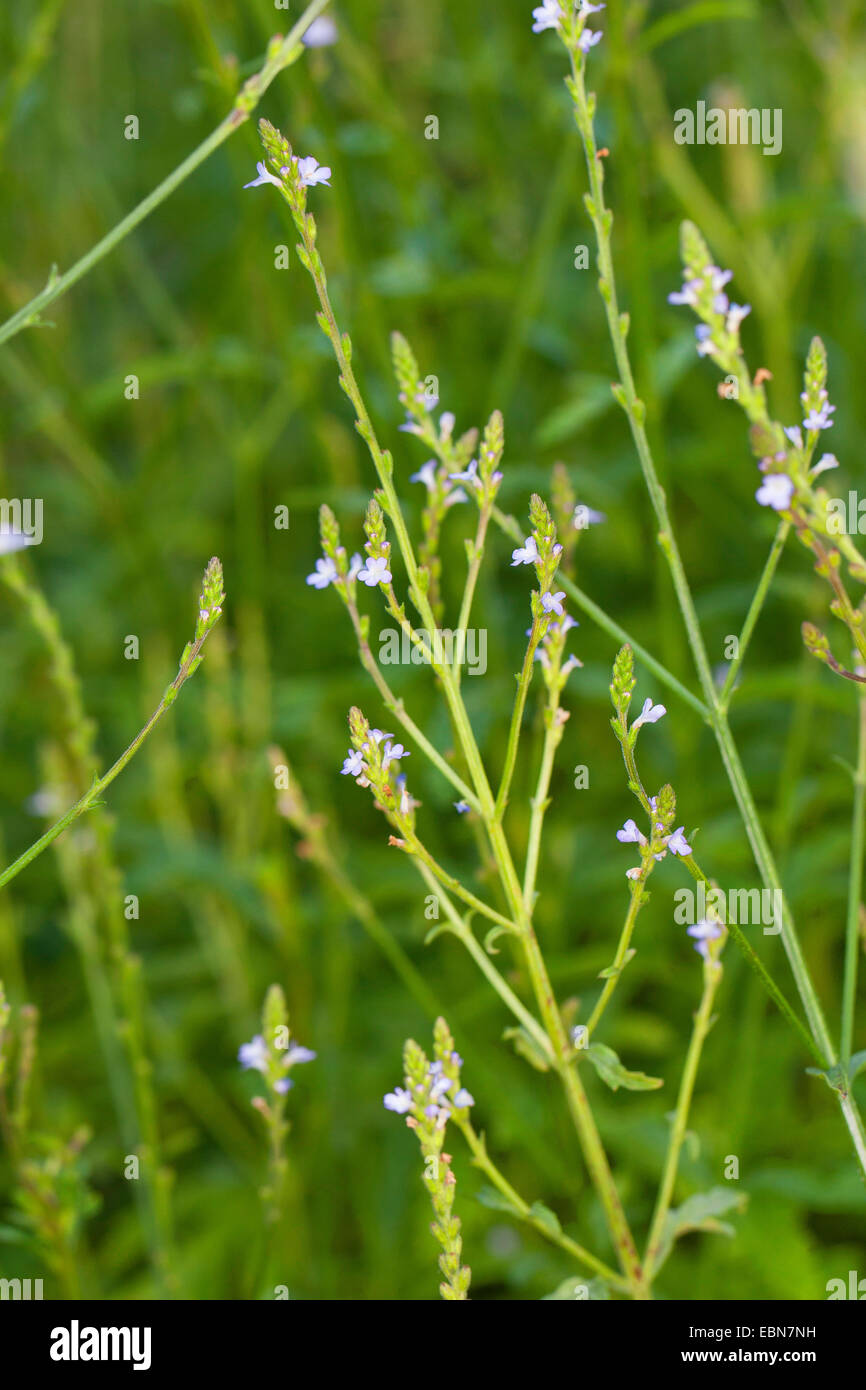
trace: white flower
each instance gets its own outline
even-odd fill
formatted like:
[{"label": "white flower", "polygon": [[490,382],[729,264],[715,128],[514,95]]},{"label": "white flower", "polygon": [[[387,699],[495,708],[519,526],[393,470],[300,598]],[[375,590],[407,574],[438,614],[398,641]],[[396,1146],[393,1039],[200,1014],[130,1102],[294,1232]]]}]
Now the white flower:
[{"label": "white flower", "polygon": [[314,156],[300,157],[294,156],[301,187],[307,187],[319,184],[330,186],[331,169],[327,166],[320,166]]},{"label": "white flower", "polygon": [[655,723],[667,713],[666,708],[662,705],[655,705],[650,698],[646,698],[641,713],[631,726],[632,732],[636,730],[646,723]]},{"label": "white flower", "polygon": [[388,567],[388,560],[384,557],[369,557],[363,569],[358,572],[358,578],[369,587],[374,587],[381,583],[391,583],[392,575]]},{"label": "white flower", "polygon": [[541,5],[533,9],[534,22],[532,26],[532,32],[539,33],[549,29],[559,29],[563,15],[560,0],[544,0]]},{"label": "white flower", "polygon": [[767,474],[755,495],[757,501],[764,506],[768,506],[777,511],[783,511],[789,508],[795,489],[793,481],[785,474]]},{"label": "white flower", "polygon": [[335,581],[339,575],[333,560],[328,557],[317,559],[315,571],[306,577],[306,582],[320,591]]},{"label": "white flower", "polygon": [[257,1035],[248,1043],[242,1044],[238,1052],[238,1059],[244,1069],[254,1069],[263,1073],[267,1070],[269,1057],[268,1050],[262,1035]]},{"label": "white flower", "polygon": [[411,1093],[406,1089],[399,1087],[395,1087],[394,1091],[385,1095],[383,1099],[383,1103],[386,1109],[402,1114],[407,1113],[411,1107],[412,1103]]},{"label": "white flower", "polygon": [[565,616],[562,602],[565,597],[565,591],[558,591],[554,593],[549,592],[542,595],[541,600],[542,609],[546,612],[554,612],[561,617]]},{"label": "white flower", "polygon": [[519,565],[535,563],[539,558],[536,540],[534,536],[530,535],[525,541],[525,545],[514,549],[512,553],[512,567]]},{"label": "white flower", "polygon": [[330,16],[320,16],[312,21],[302,37],[302,43],[308,47],[319,47],[331,45],[337,41],[338,35],[337,25]]},{"label": "white flower", "polygon": [[257,163],[257,169],[258,177],[242,187],[245,188],[256,187],[268,182],[273,184],[279,188],[283,188],[282,180],[268,171],[266,165],[262,160]]}]

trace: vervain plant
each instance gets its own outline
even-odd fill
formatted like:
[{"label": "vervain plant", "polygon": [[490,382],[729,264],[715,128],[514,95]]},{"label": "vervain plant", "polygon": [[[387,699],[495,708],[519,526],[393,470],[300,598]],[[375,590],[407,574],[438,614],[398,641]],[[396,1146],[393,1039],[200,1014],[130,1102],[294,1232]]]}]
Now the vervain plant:
[{"label": "vervain plant", "polygon": [[[860,874],[853,870],[841,1048],[832,1041],[727,720],[735,680],[788,531],[793,524],[834,590],[833,609],[863,654],[862,619],[838,576],[842,551],[853,579],[866,577],[865,565],[851,542],[827,549],[826,500],[812,490],[812,479],[836,461],[826,454],[813,468],[812,456],[820,431],[832,425],[826,390],[826,357],[817,339],[807,362],[803,426],[784,431],[769,419],[761,374],[753,380],[743,361],[738,329],[749,308],[730,303],[723,289],[731,274],[715,267],[696,229],[684,228],[685,288],[673,301],[691,304],[699,314],[698,348],[736,382],[765,478],[756,500],[777,510],[784,520],[743,629],[736,659],[721,690],[715,683],[645,427],[646,408],[637,395],[628,352],[628,317],[618,307],[611,243],[612,215],[604,201],[603,157],[594,133],[595,98],[585,87],[587,57],[602,37],[587,21],[605,6],[547,0],[533,12],[535,32],[556,31],[570,60],[567,82],[590,176],[586,205],[596,231],[601,289],[620,379],[612,391],[629,419],[700,682],[701,698],[685,690],[653,658],[650,669],[698,710],[713,730],[765,885],[779,900],[782,938],[806,1017],[805,1026],[743,931],[713,905],[722,895],[697,861],[669,785],[649,795],[635,761],[639,731],[667,714],[664,706],[646,698],[638,717],[631,716],[635,644],[626,641],[616,658],[611,686],[614,732],[647,829],[628,818],[616,838],[638,846],[640,862],[628,871],[629,903],[618,946],[597,1001],[584,1021],[566,1015],[556,998],[534,923],[542,839],[554,758],[569,713],[560,703],[567,680],[580,663],[565,653],[568,630],[576,625],[563,606],[569,596],[610,632],[623,632],[559,571],[567,556],[552,513],[538,494],[530,502],[528,536],[496,507],[504,448],[503,419],[495,411],[482,432],[456,433],[453,413],[441,413],[406,340],[395,333],[392,354],[406,433],[419,439],[433,457],[410,479],[423,484],[427,495],[419,543],[410,535],[393,454],[381,444],[354,372],[351,340],[336,321],[307,190],[330,183],[331,171],[312,156],[298,157],[284,136],[264,119],[260,127],[265,156],[250,187],[273,184],[284,199],[299,236],[297,255],[311,276],[318,301],[317,321],[328,342],[379,481],[364,515],[364,553],[349,553],[332,510],[321,508],[322,555],[307,582],[317,589],[333,588],[352,622],[361,661],[399,735],[374,727],[359,707],[349,711],[349,748],[341,771],[367,789],[392,830],[387,843],[410,859],[445,916],[426,939],[449,931],[461,941],[517,1022],[510,1034],[533,1065],[556,1073],[605,1217],[618,1269],[569,1241],[570,1254],[607,1290],[646,1300],[678,1234],[688,1229],[719,1229],[718,1217],[741,1204],[734,1190],[719,1188],[673,1207],[676,1180],[703,1043],[711,1025],[727,936],[732,935],[802,1043],[805,1052],[836,1093],[861,1168],[866,1172],[866,1136],[849,1084],[864,1057],[851,1057]],[[649,1089],[662,1083],[626,1068],[597,1034],[611,996],[632,954],[635,929],[653,867],[670,854],[707,890],[708,911],[688,928],[702,961],[703,986],[682,1077],[655,1208],[642,1254],[623,1205],[584,1083],[587,1062],[611,1088]],[[460,1081],[461,1060],[440,1018],[432,1063],[414,1042],[406,1043],[403,1084],[384,1099],[418,1133],[441,1244],[442,1297],[466,1298],[470,1274],[461,1264],[459,1225],[452,1212],[454,1176],[442,1146],[449,1122],[460,1130],[512,1213],[525,1219],[532,1211],[549,1236],[563,1241],[558,1218],[516,1196],[467,1118],[475,1100]],[[527,645],[519,676],[504,757],[496,771],[478,744],[461,690],[467,632],[491,520],[517,541],[511,565],[531,567],[536,585],[529,595]],[[413,753],[427,759],[458,795],[454,809],[482,826],[484,852],[496,867],[500,905],[481,897],[435,858],[403,765]],[[359,604],[363,590],[376,590],[416,661],[428,665],[447,706],[458,754],[452,759],[438,749],[391,688],[369,643],[370,620]],[[530,688],[537,665],[542,673],[544,742],[526,844],[519,848],[507,829],[507,812]],[[475,537],[466,543],[467,571],[456,623],[457,653],[444,651],[439,541],[450,508],[469,501],[478,509]],[[501,938],[522,958],[534,997],[522,1000],[492,959]],[[861,678],[835,661],[823,636],[806,627],[808,648],[843,675]],[[579,530],[599,518],[576,506],[573,523]],[[564,488],[559,478],[554,509],[562,525]],[[486,936],[476,936],[475,918],[487,919]]]},{"label": "vervain plant", "polygon": [[[554,472],[550,504],[533,492],[526,527],[500,508],[506,425],[496,409],[481,430],[458,431],[454,412],[443,410],[405,337],[394,333],[391,352],[405,434],[428,455],[413,474],[381,442],[354,370],[352,341],[336,320],[308,190],[331,185],[331,169],[294,148],[269,121],[259,123],[264,156],[249,187],[276,186],[298,234],[297,256],[312,280],[322,329],[376,476],[355,551],[330,507],[320,509],[321,554],[306,582],[342,603],[378,705],[348,710],[348,747],[342,767],[388,824],[388,845],[415,868],[436,911],[427,942],[449,933],[462,944],[511,1018],[504,1035],[531,1067],[555,1077],[601,1211],[610,1248],[600,1252],[569,1237],[553,1210],[516,1190],[471,1117],[492,1100],[460,1053],[434,993],[341,867],[333,842],[308,807],[280,749],[269,750],[279,813],[303,836],[304,851],[380,947],[433,1024],[432,1057],[411,1038],[404,1043],[402,1081],[384,1097],[385,1110],[402,1116],[421,1147],[421,1177],[432,1203],[443,1299],[466,1300],[472,1277],[464,1258],[451,1139],[456,1130],[488,1183],[487,1201],[532,1229],[575,1265],[551,1298],[650,1298],[679,1236],[691,1231],[732,1233],[722,1218],[744,1205],[737,1189],[723,1186],[675,1200],[704,1043],[712,1025],[730,937],[796,1036],[810,1070],[828,1082],[865,1174],[866,1131],[850,1085],[866,1060],[854,1047],[866,789],[866,647],[862,603],[849,595],[848,583],[866,583],[866,560],[836,524],[830,498],[815,481],[838,461],[817,448],[835,409],[828,401],[826,351],[816,337],[806,361],[802,423],[784,426],[770,415],[764,368],[752,375],[743,356],[739,329],[750,308],[730,301],[725,289],[733,274],[716,266],[700,233],[688,222],[682,231],[683,287],[670,298],[698,314],[697,353],[714,361],[746,416],[759,474],[756,501],[779,515],[778,529],[723,683],[716,682],[656,465],[630,358],[628,314],[620,310],[604,186],[605,151],[596,144],[595,95],[586,88],[587,64],[604,34],[591,26],[605,5],[582,0],[545,0],[533,10],[533,31],[557,36],[568,60],[567,87],[589,177],[585,205],[596,234],[599,282],[618,378],[612,390],[629,423],[696,672],[697,690],[686,685],[574,582],[574,555],[582,530],[605,519],[577,501],[564,470]],[[855,655],[841,660],[821,628],[803,624],[806,649],[849,684],[858,725],[844,975],[838,1038],[830,1031],[728,719],[737,679],[790,532],[811,552]],[[140,968],[117,910],[119,877],[103,795],[159,722],[197,666],[224,604],[221,565],[212,559],[205,573],[195,634],[154,713],[124,753],[101,776],[73,662],[53,613],[11,543],[0,538],[0,575],[47,654],[51,685],[64,718],[44,758],[48,788],[71,806],[0,874],[3,889],[51,845],[55,849],[124,1138],[143,1159],[143,1211],[153,1263],[165,1292],[174,1292],[170,1180],[161,1158]],[[612,735],[638,808],[614,834],[637,858],[627,869],[623,921],[612,957],[590,1002],[560,1002],[536,927],[553,767],[567,722],[566,687],[582,663],[566,651],[575,623],[569,602],[617,642],[610,684]],[[639,1233],[592,1108],[595,1077],[614,1092],[657,1090],[663,1082],[627,1066],[604,1039],[610,1003],[632,958],[651,877],[665,859],[701,888],[707,908],[687,929],[700,962],[694,1015],[651,1217]],[[647,787],[638,762],[638,743],[668,710],[651,696],[633,709],[637,665],[711,730],[764,887],[779,904],[779,929],[800,1007],[724,907],[724,893],[697,853],[697,837],[671,784]],[[32,1132],[29,1101],[36,1045],[36,1012],[26,1005],[13,1016],[0,989],[0,1127],[15,1172],[18,1215],[70,1297],[78,1292],[75,1255],[81,1222],[94,1205],[80,1167],[84,1132],[63,1143]],[[502,755],[478,741],[464,694],[469,632],[483,563],[496,557],[497,531],[511,541],[510,564],[529,575],[526,640]],[[260,1032],[239,1048],[239,1063],[260,1074],[267,1094],[254,1098],[267,1146],[268,1177],[262,1192],[265,1231],[253,1282],[259,1292],[279,1278],[281,1245],[293,1216],[286,1096],[292,1067],[316,1055],[291,1039],[285,996],[275,984],[265,998]],[[303,37],[328,0],[314,0],[286,37],[273,39],[261,70],[246,82],[214,133],[101,241],[0,327],[0,343],[41,321],[41,313],[103,258],[249,118],[275,77],[303,53]],[[396,694],[371,646],[369,597],[382,604],[415,664],[428,666],[450,722],[454,748],[441,747]],[[449,785],[454,811],[480,850],[480,879],[459,877],[433,852],[430,819],[418,798],[423,760]],[[509,816],[533,683],[538,693],[543,736],[525,836]],[[466,573],[451,629],[440,547],[454,507],[473,508],[474,534],[465,544]],[[413,535],[405,502],[405,482],[425,488],[420,531]],[[87,847],[62,834],[86,815],[95,835]],[[231,995],[235,943],[228,938],[221,973]]]}]

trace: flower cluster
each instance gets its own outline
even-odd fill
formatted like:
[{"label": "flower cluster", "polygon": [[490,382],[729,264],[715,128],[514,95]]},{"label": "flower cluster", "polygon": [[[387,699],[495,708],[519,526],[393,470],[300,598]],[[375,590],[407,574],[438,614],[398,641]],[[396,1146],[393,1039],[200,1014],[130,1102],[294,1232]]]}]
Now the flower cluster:
[{"label": "flower cluster", "polygon": [[[564,613],[560,619],[552,619],[534,654],[534,659],[541,665],[545,684],[552,694],[558,696],[572,671],[581,667],[583,663],[573,655],[563,661],[565,644],[568,632],[580,624],[569,615]],[[532,628],[527,630],[527,636],[531,636]]]},{"label": "flower cluster", "polygon": [[532,529],[523,546],[515,548],[512,553],[512,566],[533,564],[535,568],[540,589],[532,594],[532,613],[534,622],[553,614],[562,619],[566,616],[563,605],[566,593],[562,590],[553,590],[552,585],[564,547],[556,541],[556,527],[545,504],[537,494],[533,494],[530,504],[530,518]]},{"label": "flower cluster", "polygon": [[601,31],[594,31],[585,25],[589,16],[606,8],[604,3],[594,4],[589,0],[570,0],[568,10],[562,0],[542,0],[541,4],[533,9],[533,19],[532,32],[539,33],[549,30],[555,30],[568,41],[573,42],[578,50],[584,54],[600,42],[603,35]]},{"label": "flower cluster", "polygon": [[[401,743],[394,741],[393,735],[379,729],[371,729],[368,722],[360,710],[353,706],[349,715],[351,744],[340,770],[343,775],[352,776],[359,786],[372,788],[376,804],[388,817],[389,821],[405,834],[413,833],[415,820],[414,812],[419,803],[408,793],[405,777],[395,772],[394,766],[412,755]],[[404,842],[392,838],[392,843],[402,848]]]},{"label": "flower cluster", "polygon": [[619,843],[636,843],[640,847],[643,861],[641,865],[628,870],[626,876],[631,879],[639,879],[644,871],[644,864],[651,858],[657,862],[663,860],[669,851],[672,855],[687,857],[691,855],[692,849],[685,837],[683,825],[673,830],[668,828],[675,812],[675,798],[671,787],[665,787],[658,795],[649,799],[652,813],[651,838],[647,838],[640,830],[633,819],[628,819],[620,830],[615,833]]},{"label": "flower cluster", "polygon": [[345,549],[340,542],[339,526],[331,509],[324,504],[320,509],[319,517],[323,556],[316,561],[314,571],[307,576],[306,583],[319,591],[334,584],[344,602],[354,598],[356,581],[365,565],[360,554],[355,553],[349,558]]},{"label": "flower cluster", "polygon": [[291,1040],[288,1025],[288,1015],[283,994],[278,985],[273,985],[269,990],[264,1003],[262,1019],[262,1033],[255,1035],[250,1042],[241,1045],[238,1052],[238,1061],[245,1070],[255,1070],[265,1077],[268,1085],[279,1097],[285,1095],[294,1084],[288,1074],[294,1066],[315,1060],[317,1053]]},{"label": "flower cluster", "polygon": [[725,934],[723,926],[720,922],[706,918],[687,928],[687,934],[694,939],[694,948],[708,963],[713,957],[711,943],[722,939]]},{"label": "flower cluster", "polygon": [[423,1181],[431,1198],[435,1216],[432,1230],[443,1249],[438,1263],[446,1281],[440,1287],[441,1296],[448,1300],[465,1300],[471,1276],[469,1269],[461,1264],[462,1243],[459,1219],[452,1214],[456,1181],[451,1165],[451,1156],[443,1151],[446,1124],[451,1117],[460,1120],[474,1103],[473,1096],[459,1083],[462,1060],[457,1052],[447,1023],[440,1017],[434,1025],[434,1060],[430,1062],[421,1048],[412,1039],[406,1042],[404,1050],[404,1087],[397,1087],[383,1098],[384,1108],[406,1116],[406,1125],[417,1134],[424,1163]]}]

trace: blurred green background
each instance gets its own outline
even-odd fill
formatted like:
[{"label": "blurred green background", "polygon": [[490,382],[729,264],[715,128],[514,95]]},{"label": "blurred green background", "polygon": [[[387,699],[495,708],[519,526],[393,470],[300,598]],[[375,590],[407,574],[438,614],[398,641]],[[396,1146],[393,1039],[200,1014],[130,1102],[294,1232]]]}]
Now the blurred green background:
[{"label": "blurred green background", "polygon": [[[46,315],[54,326],[28,329],[0,349],[3,495],[44,499],[44,540],[26,564],[61,617],[106,767],[151,713],[191,632],[201,571],[212,553],[223,558],[229,603],[201,671],[108,796],[124,889],[141,901],[130,935],[142,960],[164,1156],[174,1173],[175,1279],[189,1298],[254,1298],[264,1152],[255,1080],[235,1064],[272,980],[284,986],[296,1037],[319,1052],[289,1095],[291,1194],[280,1272],[294,1299],[435,1298],[439,1272],[416,1143],[380,1100],[400,1079],[404,1037],[429,1045],[432,1020],[277,812],[266,747],[281,745],[342,866],[410,957],[451,1023],[490,1150],[521,1194],[552,1206],[568,1232],[609,1257],[602,1224],[554,1078],[534,1073],[500,1038],[509,1020],[453,938],[423,946],[425,890],[409,862],[391,851],[367,794],[339,775],[350,704],[386,724],[335,595],[304,585],[318,552],[316,506],[329,502],[354,550],[373,477],[314,315],[313,287],[297,261],[276,270],[274,249],[296,239],[270,189],[243,190],[261,153],[251,122]],[[359,378],[417,520],[423,447],[400,433],[387,335],[401,328],[463,430],[501,406],[507,423],[502,506],[520,517],[561,459],[581,499],[610,518],[580,539],[578,582],[690,686],[696,683],[626,423],[610,397],[612,358],[593,270],[575,270],[575,246],[594,244],[582,202],[585,176],[554,36],[531,34],[531,3],[340,0],[337,45],[312,51],[273,84],[258,111],[333,170],[332,186],[310,192],[338,318],[352,336]],[[753,313],[743,328],[749,364],[772,369],[771,409],[792,424],[808,338],[819,331],[828,346],[840,496],[858,485],[866,399],[858,385],[866,300],[866,28],[863,3],[728,3],[609,4],[591,60],[620,283],[639,389],[713,660],[740,627],[773,535],[773,517],[753,503],[757,474],[737,407],[718,398],[714,369],[696,358],[691,317],[665,302],[679,282],[678,223],[693,217]],[[185,157],[228,111],[237,82],[258,69],[268,37],[294,19],[265,0],[7,0],[0,16],[0,152],[4,161],[0,291],[7,316],[77,258]],[[731,945],[696,1096],[677,1198],[722,1182],[725,1157],[736,1154],[749,1204],[733,1240],[707,1235],[683,1240],[658,1281],[660,1297],[823,1299],[827,1280],[863,1266],[866,1206],[837,1106]],[[802,653],[799,622],[826,619],[825,592],[793,545],[785,555],[743,671],[732,722],[833,1027],[840,1000],[849,834],[856,693]],[[143,1299],[156,1295],[71,925],[77,904],[49,852],[0,895],[0,973],[14,1007],[32,1001],[42,1014],[36,1107],[40,1129],[66,1137],[82,1122],[93,1130],[81,1167],[102,1203],[83,1225],[76,1259],[84,1293]],[[585,664],[572,678],[542,862],[537,924],[559,998],[593,1003],[626,911],[628,854],[613,834],[634,809],[608,719],[613,641],[585,619],[569,644]],[[601,1032],[629,1066],[666,1079],[661,1092],[611,1094],[592,1073],[587,1082],[631,1219],[646,1232],[700,979],[700,962],[671,914],[680,872],[660,864],[628,967]],[[0,838],[8,861],[42,830],[30,797],[51,782],[62,719],[39,644],[14,597],[0,586]],[[686,828],[700,827],[700,862],[727,888],[759,885],[712,736],[690,709],[641,673],[636,697],[664,698],[670,714],[641,744],[645,783],[673,782]],[[475,1299],[541,1298],[575,1270],[560,1253],[475,1200],[482,1180],[453,1136],[458,1200]],[[527,619],[529,582],[500,534],[491,536],[475,621],[488,627],[488,675],[463,681],[475,728],[498,772]],[[675,146],[672,112],[701,100],[784,110],[784,150]],[[476,844],[447,787],[416,755],[406,767],[430,846],[473,883]],[[541,740],[533,697],[507,827],[521,856]],[[1,1167],[0,1270],[7,1275],[42,1272],[11,1210],[9,1164]],[[393,675],[420,724],[449,746],[444,710],[423,669]],[[444,586],[456,622],[470,509],[448,516]],[[778,937],[755,944],[795,998]],[[506,946],[498,960],[518,990],[527,984]],[[589,789],[574,789],[575,765],[589,766]],[[140,637],[140,660],[123,658],[129,634]],[[273,526],[277,506],[291,509],[288,531]],[[139,117],[139,139],[123,138],[127,115]],[[428,115],[439,117],[439,140],[423,138]],[[124,398],[128,375],[140,378],[140,399]]]}]

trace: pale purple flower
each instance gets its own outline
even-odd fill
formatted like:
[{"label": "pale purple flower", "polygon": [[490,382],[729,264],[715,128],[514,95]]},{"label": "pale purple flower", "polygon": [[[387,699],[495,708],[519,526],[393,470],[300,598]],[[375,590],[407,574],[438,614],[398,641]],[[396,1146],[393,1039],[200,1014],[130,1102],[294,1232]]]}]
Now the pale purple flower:
[{"label": "pale purple flower", "polygon": [[535,563],[539,557],[536,540],[534,536],[530,535],[526,540],[525,545],[514,549],[512,553],[512,559],[511,563],[512,567],[519,565]]},{"label": "pale purple flower", "polygon": [[549,29],[559,29],[563,15],[560,0],[543,0],[542,4],[532,10],[534,21],[531,32],[539,33]]},{"label": "pale purple flower", "polygon": [[409,482],[423,482],[429,491],[433,490],[436,484],[436,462],[433,458],[426,461],[418,471],[410,476]]},{"label": "pale purple flower", "polygon": [[392,575],[388,567],[388,560],[384,557],[369,557],[364,567],[358,572],[358,577],[367,587],[374,587],[381,583],[391,583]]},{"label": "pale purple flower", "polygon": [[682,856],[689,856],[692,852],[691,847],[687,842],[684,835],[684,826],[676,828],[667,839],[667,849],[675,855]]},{"label": "pale purple flower", "polygon": [[581,33],[578,39],[577,44],[580,50],[586,55],[591,48],[599,43],[603,36],[603,31],[593,31],[586,27]]},{"label": "pale purple flower", "polygon": [[431,1101],[438,1103],[443,1099],[454,1084],[454,1081],[446,1075],[439,1073],[436,1077],[430,1089],[430,1097]]},{"label": "pale purple flower", "polygon": [[307,187],[319,184],[330,186],[331,169],[327,166],[320,166],[314,156],[299,157],[295,156],[299,182],[302,187]]},{"label": "pale purple flower", "polygon": [[315,571],[306,577],[306,583],[320,590],[324,589],[338,578],[338,572],[334,561],[328,557],[317,559]]},{"label": "pale purple flower", "polygon": [[448,509],[456,504],[469,501],[468,497],[465,491],[461,488],[457,487],[448,492],[444,499],[444,507]]},{"label": "pale purple flower", "polygon": [[316,1052],[299,1044],[295,1043],[288,1050],[286,1055],[284,1064],[287,1069],[295,1065],[309,1062],[317,1058]]},{"label": "pale purple flower", "polygon": [[698,292],[703,286],[703,281],[699,279],[685,280],[681,290],[670,293],[667,297],[669,303],[673,305],[685,305],[696,308]]},{"label": "pale purple flower", "polygon": [[695,329],[695,333],[697,341],[697,351],[700,356],[709,355],[717,348],[711,336],[712,330],[710,326],[706,324],[698,324]]},{"label": "pale purple flower", "polygon": [[387,732],[382,731],[377,728],[368,730],[374,743],[378,746],[383,740],[388,740],[394,737],[392,734]]},{"label": "pale purple flower", "polygon": [[461,1087],[457,1092],[453,1098],[453,1104],[455,1108],[463,1108],[471,1106],[475,1104],[474,1098],[466,1088]]},{"label": "pale purple flower", "polygon": [[658,704],[654,704],[651,698],[647,697],[644,703],[641,713],[631,726],[632,733],[644,724],[649,723],[655,723],[667,713],[666,708],[662,705]]},{"label": "pale purple flower", "polygon": [[580,14],[589,14],[599,12],[607,7],[605,3],[593,4],[588,0],[580,0]]},{"label": "pale purple flower", "polygon": [[363,557],[357,552],[352,555],[348,575],[348,579],[351,581],[356,579],[364,563]]},{"label": "pale purple flower", "polygon": [[733,277],[733,270],[722,270],[718,267],[713,265],[706,268],[704,274],[710,276],[712,288],[715,293],[721,290]]},{"label": "pale purple flower", "polygon": [[238,1053],[238,1059],[243,1069],[254,1069],[263,1073],[267,1070],[269,1058],[268,1050],[262,1035],[255,1035],[251,1041],[240,1046]]},{"label": "pale purple flower", "polygon": [[383,770],[387,770],[390,763],[412,755],[404,749],[406,748],[400,743],[393,743],[389,741],[385,745],[383,753],[382,764]]},{"label": "pale purple flower", "polygon": [[794,483],[786,474],[767,474],[755,495],[757,501],[764,506],[768,506],[777,511],[783,511],[789,508],[795,489]]},{"label": "pale purple flower", "polygon": [[362,774],[363,770],[363,760],[362,753],[357,750],[350,750],[345,757],[341,772],[342,775],[349,775],[356,777]]},{"label": "pale purple flower", "polygon": [[646,838],[640,831],[636,823],[633,819],[629,818],[625,823],[621,829],[616,832],[616,838],[622,843],[635,843],[646,844]]},{"label": "pale purple flower", "polygon": [[466,469],[460,472],[449,474],[450,481],[462,481],[467,483],[472,486],[479,486],[479,481],[477,477],[478,467],[478,463],[476,459],[472,459],[469,463]]},{"label": "pale purple flower", "polygon": [[439,420],[440,432],[440,438],[450,438],[456,422],[455,412],[447,411],[442,413]]},{"label": "pale purple flower", "polygon": [[808,430],[824,430],[832,427],[834,422],[830,419],[830,415],[835,411],[836,407],[824,401],[820,407],[813,408],[804,419],[804,427]]},{"label": "pale purple flower", "polygon": [[281,189],[283,185],[282,180],[270,172],[263,161],[259,161],[257,164],[258,177],[242,187],[249,188],[259,186],[265,183],[271,183]]},{"label": "pale purple flower", "polygon": [[799,450],[803,450],[803,442],[801,428],[798,426],[784,428],[784,433],[790,442]]},{"label": "pale purple flower", "polygon": [[839,467],[839,462],[836,456],[830,453],[824,453],[816,465],[811,470],[811,477],[816,477],[821,473]]},{"label": "pale purple flower", "polygon": [[0,555],[13,553],[35,543],[34,538],[23,533],[0,526]]},{"label": "pale purple flower", "polygon": [[277,1079],[274,1083],[274,1090],[280,1094],[285,1094],[293,1087],[294,1083],[289,1077]]},{"label": "pale purple flower", "polygon": [[469,812],[471,808],[469,803],[466,800],[462,799],[453,803],[458,813],[463,814]]},{"label": "pale purple flower", "polygon": [[722,934],[722,928],[719,923],[705,919],[687,928],[687,933],[696,940],[694,949],[700,953],[704,959],[709,959],[708,941],[719,939]]},{"label": "pale purple flower", "polygon": [[590,526],[606,522],[607,518],[606,514],[591,508],[579,502],[575,507],[573,517],[573,524],[575,529],[580,530],[586,529]]},{"label": "pale purple flower", "polygon": [[384,1108],[397,1113],[404,1114],[408,1112],[412,1105],[412,1098],[411,1093],[407,1090],[398,1086],[392,1092],[385,1095],[383,1099]]},{"label": "pale purple flower", "polygon": [[565,598],[565,591],[558,591],[556,592],[547,592],[541,596],[541,604],[543,611],[548,613],[554,612],[561,617],[565,616],[562,602]]},{"label": "pale purple flower", "polygon": [[728,310],[726,327],[729,333],[735,333],[744,319],[751,311],[751,305],[739,305],[733,302]]},{"label": "pale purple flower", "polygon": [[329,16],[320,16],[312,21],[302,37],[302,43],[307,47],[321,47],[330,45],[336,42],[338,37],[337,23]]}]

